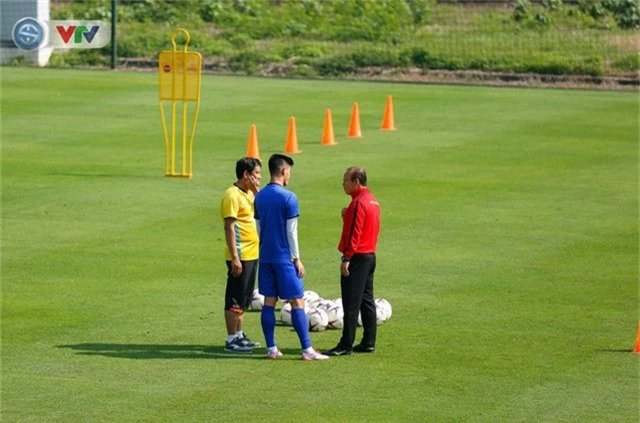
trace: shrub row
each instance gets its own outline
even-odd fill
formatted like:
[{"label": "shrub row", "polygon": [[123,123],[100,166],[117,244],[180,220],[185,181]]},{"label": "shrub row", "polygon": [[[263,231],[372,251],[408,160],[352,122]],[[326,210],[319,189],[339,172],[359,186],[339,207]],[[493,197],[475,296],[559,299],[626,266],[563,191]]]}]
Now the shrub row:
[{"label": "shrub row", "polygon": [[[428,19],[429,8],[436,0],[344,0],[334,1],[312,0],[186,0],[176,1],[154,0],[120,0],[118,4],[118,22],[156,23],[163,22],[173,26],[188,22],[193,25],[208,23],[213,25],[228,36],[233,36],[239,27],[252,39],[267,39],[283,37],[293,37],[312,40],[339,41],[406,39]],[[86,0],[82,2],[68,2],[58,1],[59,7],[54,8],[54,19],[110,19],[109,1],[103,0]]]},{"label": "shrub row", "polygon": [[[275,64],[282,64],[280,68],[283,74],[291,76],[313,76],[336,77],[357,73],[363,69],[380,67],[400,69],[414,67],[423,69],[472,70],[517,73],[533,73],[558,75],[569,74],[581,74],[595,76],[620,73],[637,73],[640,68],[640,57],[636,54],[630,54],[613,61],[608,61],[598,56],[573,58],[551,52],[533,54],[525,56],[482,56],[470,57],[432,52],[423,47],[414,47],[399,49],[388,47],[375,46],[368,48],[364,45],[346,48],[336,48],[335,44],[327,45],[282,43],[278,48],[262,49],[251,47],[239,50],[220,48],[228,53],[214,62],[224,64],[225,70],[252,75],[261,73]],[[99,50],[71,50],[64,52],[53,52],[49,65],[55,67],[96,66],[107,66],[110,62],[108,52]],[[205,63],[211,60],[205,54]],[[14,64],[24,64],[19,61]]]},{"label": "shrub row", "polygon": [[617,27],[624,29],[640,29],[640,7],[637,0],[578,0],[578,8],[565,8],[562,0],[542,0],[541,7],[535,7],[531,0],[513,0],[513,10],[512,17],[515,21],[529,26],[534,25],[542,26],[549,25],[564,13],[582,20],[590,19],[593,27],[609,28],[614,22]]},{"label": "shrub row", "polygon": [[[546,0],[534,7],[553,13],[554,26],[524,17],[520,23],[509,19],[509,12],[488,9],[479,23],[477,11],[461,8],[431,7],[435,0],[298,0],[294,1],[282,0],[118,0],[117,54],[122,58],[153,58],[160,52],[171,48],[170,37],[172,30],[179,26],[187,28],[191,36],[190,50],[199,51],[208,62],[223,63],[228,71],[254,74],[276,67],[286,74],[312,76],[339,76],[370,67],[440,69],[563,74],[616,75],[637,72],[639,68],[637,50],[626,47],[638,37],[631,31],[612,30],[602,27],[591,27],[589,9],[583,5],[577,7],[564,5],[561,0]],[[87,0],[80,2],[65,2],[53,0],[52,19],[110,19],[110,0]],[[50,62],[54,66],[101,65],[109,63],[109,47],[99,50],[56,53]],[[615,4],[619,11],[628,0],[593,0],[600,3]],[[529,0],[517,0],[515,11],[521,6],[526,16]],[[466,22],[462,27],[452,19]]]}]

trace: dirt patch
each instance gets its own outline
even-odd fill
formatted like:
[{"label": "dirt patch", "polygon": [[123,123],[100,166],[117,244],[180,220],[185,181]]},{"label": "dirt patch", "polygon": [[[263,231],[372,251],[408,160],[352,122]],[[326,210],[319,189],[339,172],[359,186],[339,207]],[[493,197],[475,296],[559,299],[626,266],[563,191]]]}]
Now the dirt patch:
[{"label": "dirt patch", "polygon": [[534,87],[618,90],[638,91],[640,87],[640,79],[636,77],[595,77],[584,75],[550,75],[468,71],[426,70],[416,68],[399,70],[383,69],[363,69],[362,77],[365,79],[420,83],[446,83],[477,85]]}]

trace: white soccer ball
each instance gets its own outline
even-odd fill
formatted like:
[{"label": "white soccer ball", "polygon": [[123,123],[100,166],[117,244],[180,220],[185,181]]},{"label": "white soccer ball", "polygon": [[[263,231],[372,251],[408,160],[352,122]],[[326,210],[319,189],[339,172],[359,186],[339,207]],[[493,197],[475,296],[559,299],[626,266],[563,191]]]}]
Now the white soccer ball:
[{"label": "white soccer ball", "polygon": [[382,310],[376,303],[376,321],[377,325],[381,325],[382,324],[386,321],[386,314],[384,310]]},{"label": "white soccer ball", "polygon": [[257,289],[253,291],[252,299],[250,305],[250,309],[253,310],[258,311],[262,310],[262,309],[264,305],[264,297]]},{"label": "white soccer ball", "polygon": [[344,312],[341,306],[337,305],[334,305],[327,310],[328,322],[329,327],[335,329],[339,329],[343,328],[344,324],[343,316],[344,318]]},{"label": "white soccer ball", "polygon": [[324,305],[326,301],[324,298],[320,297],[319,298],[313,301],[307,303],[311,309],[318,308],[324,308]]},{"label": "white soccer ball", "polygon": [[343,307],[342,298],[337,298],[332,301],[334,302],[336,306],[337,305],[341,307]]},{"label": "white soccer ball", "polygon": [[324,310],[317,308],[308,312],[307,316],[309,324],[309,329],[316,332],[325,330],[329,322],[327,314]]},{"label": "white soccer ball", "polygon": [[385,299],[380,298],[375,300],[376,307],[376,311],[378,323],[385,322],[391,318],[392,314],[392,307],[390,303]]},{"label": "white soccer ball", "polygon": [[310,304],[319,299],[321,297],[315,291],[307,290],[308,291],[304,291],[303,298],[305,302],[305,303]]},{"label": "white soccer ball", "polygon": [[336,302],[335,304],[332,300],[324,300],[324,303],[320,306],[317,308],[321,308],[324,310],[328,312],[329,309],[336,306]]},{"label": "white soccer ball", "polygon": [[284,303],[281,309],[280,313],[281,321],[284,325],[291,326],[292,324],[291,308],[291,304],[287,302],[288,303]]}]

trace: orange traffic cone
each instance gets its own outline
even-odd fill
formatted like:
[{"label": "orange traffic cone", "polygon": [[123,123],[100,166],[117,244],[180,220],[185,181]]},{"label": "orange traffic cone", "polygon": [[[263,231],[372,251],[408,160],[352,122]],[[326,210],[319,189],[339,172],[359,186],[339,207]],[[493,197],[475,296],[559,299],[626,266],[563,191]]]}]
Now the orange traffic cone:
[{"label": "orange traffic cone", "polygon": [[387,99],[382,122],[381,130],[395,130],[394,119],[393,106],[392,97],[390,94]]},{"label": "orange traffic cone", "polygon": [[257,132],[255,124],[252,124],[251,126],[246,156],[254,158],[260,158],[259,149],[258,145]]},{"label": "orange traffic cone", "polygon": [[633,353],[640,354],[640,324],[639,324],[636,341],[636,345],[634,351],[633,349]]},{"label": "orange traffic cone", "polygon": [[331,113],[330,109],[326,109],[324,124],[323,128],[322,139],[321,141],[322,145],[333,145],[337,144],[334,137],[334,133],[332,120]]},{"label": "orange traffic cone", "polygon": [[359,110],[358,102],[354,102],[351,118],[350,124],[347,136],[353,138],[358,138],[362,137],[360,125]]},{"label": "orange traffic cone", "polygon": [[297,132],[296,129],[295,117],[291,116],[290,119],[285,148],[285,153],[302,153],[298,148]]}]

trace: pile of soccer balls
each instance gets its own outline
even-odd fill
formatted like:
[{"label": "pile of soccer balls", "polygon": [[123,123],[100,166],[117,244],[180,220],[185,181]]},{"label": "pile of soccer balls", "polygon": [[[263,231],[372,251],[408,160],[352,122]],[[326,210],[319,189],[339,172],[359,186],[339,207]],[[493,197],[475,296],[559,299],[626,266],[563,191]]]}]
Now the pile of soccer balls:
[{"label": "pile of soccer balls", "polygon": [[[310,331],[322,331],[326,329],[342,329],[344,313],[341,297],[330,301],[321,297],[314,291],[304,291],[305,311],[308,318]],[[382,324],[391,318],[392,314],[392,305],[385,299],[380,298],[375,299],[377,320],[378,325]],[[280,310],[280,317],[283,324],[290,326],[292,325],[291,312],[291,305],[285,301]],[[264,297],[255,289],[253,296],[250,309],[256,311],[262,310],[264,303]],[[360,314],[358,317],[358,326],[363,325]]]}]

